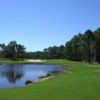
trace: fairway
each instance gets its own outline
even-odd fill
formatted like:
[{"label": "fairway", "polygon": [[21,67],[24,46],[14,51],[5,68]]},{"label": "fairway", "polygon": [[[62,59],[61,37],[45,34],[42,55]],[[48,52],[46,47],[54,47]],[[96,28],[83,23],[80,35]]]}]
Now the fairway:
[{"label": "fairway", "polygon": [[0,0],[0,35],[1,39],[0,40],[0,100],[100,100],[100,16],[100,0]]},{"label": "fairway", "polygon": [[48,79],[48,80],[37,83],[27,86],[18,88],[4,89],[0,89],[0,100],[99,100],[100,98],[100,65],[84,63],[85,62],[78,62],[63,60],[48,60],[42,63],[47,64],[59,64],[64,65],[66,70],[62,73],[61,72],[58,76]]}]

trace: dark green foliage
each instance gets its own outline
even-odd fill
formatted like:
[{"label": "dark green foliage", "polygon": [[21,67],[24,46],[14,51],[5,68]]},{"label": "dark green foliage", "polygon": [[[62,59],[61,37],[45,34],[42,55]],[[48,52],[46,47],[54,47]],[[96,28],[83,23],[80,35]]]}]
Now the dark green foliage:
[{"label": "dark green foliage", "polygon": [[0,45],[1,49],[0,55],[1,55],[6,58],[10,58],[12,60],[16,60],[23,59],[25,54],[25,47],[23,45],[19,44],[18,45],[16,41],[11,41],[7,46],[3,44]]},{"label": "dark green foliage", "polygon": [[44,53],[40,51],[36,51],[38,52],[26,52],[25,57],[27,59],[41,59],[45,58],[44,55]]},{"label": "dark green foliage", "polygon": [[43,57],[47,59],[61,59],[62,58],[63,60],[64,56],[64,53],[65,47],[62,45],[58,47],[56,46],[51,47],[44,49],[43,53]]},{"label": "dark green foliage", "polygon": [[4,45],[6,44],[0,44],[0,58],[4,58],[4,51],[6,46]]},{"label": "dark green foliage", "polygon": [[74,36],[70,41],[66,42],[65,47],[62,45],[58,47],[56,46],[51,47],[44,49],[45,50],[41,53],[43,58],[48,59],[58,59],[65,58],[70,60],[79,61],[85,61],[89,62],[89,63],[93,61],[98,61],[96,62],[100,63],[100,45],[99,47],[100,43],[100,28],[98,29],[94,32],[90,31],[92,30],[88,30],[83,34],[79,33],[79,34]]},{"label": "dark green foliage", "polygon": [[32,52],[25,52],[25,47],[23,45],[15,43],[17,42],[15,41],[11,41],[7,46],[4,44],[0,44],[0,58],[11,58],[13,60],[19,60],[24,58],[31,59],[67,59],[75,61],[86,61],[90,63],[91,62],[95,61],[99,63],[100,63],[100,28],[97,29],[97,30],[93,32],[90,30],[85,31],[85,33],[83,34],[79,33],[79,34],[74,36],[70,41],[66,42],[65,46],[63,45],[59,46],[55,46],[46,48],[42,51]]},{"label": "dark green foliage", "polygon": [[100,28],[98,29],[94,32],[90,31],[92,30],[88,30],[83,34],[79,33],[78,35],[73,37],[70,41],[65,44],[65,49],[66,53],[65,51],[66,58],[72,60],[77,61],[77,60],[81,61],[83,60],[89,62],[89,63],[93,61],[98,61],[96,62],[100,63],[100,45],[99,47],[100,43]]},{"label": "dark green foliage", "polygon": [[96,60],[100,65],[100,28],[98,29],[94,32],[94,34],[96,39],[95,44],[95,50]]},{"label": "dark green foliage", "polygon": [[92,31],[91,30],[87,30],[84,35],[84,42],[86,47],[85,51],[86,49],[86,58],[89,63],[90,63],[92,59],[91,60],[92,56],[92,50],[93,50],[92,46],[93,44],[92,43],[94,39],[95,41],[95,38]]}]

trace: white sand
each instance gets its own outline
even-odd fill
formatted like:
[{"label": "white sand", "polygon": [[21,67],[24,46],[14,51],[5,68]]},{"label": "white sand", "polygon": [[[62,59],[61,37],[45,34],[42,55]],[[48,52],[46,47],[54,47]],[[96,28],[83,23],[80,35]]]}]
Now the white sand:
[{"label": "white sand", "polygon": [[24,61],[29,62],[43,62],[47,60],[35,59],[28,59]]}]

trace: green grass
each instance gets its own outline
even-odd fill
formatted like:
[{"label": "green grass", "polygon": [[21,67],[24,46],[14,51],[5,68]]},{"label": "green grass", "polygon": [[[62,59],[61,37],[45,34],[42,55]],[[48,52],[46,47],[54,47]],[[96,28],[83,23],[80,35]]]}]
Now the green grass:
[{"label": "green grass", "polygon": [[[22,61],[18,61],[6,60],[0,60],[0,64],[36,64],[36,62],[32,62]],[[41,62],[39,63],[38,61],[37,64],[41,64]]]},{"label": "green grass", "polygon": [[65,68],[69,71],[67,72],[62,73],[56,77],[54,77],[48,80],[41,82],[33,84],[28,86],[16,88],[8,89],[0,89],[0,100],[99,100],[100,98],[100,65],[84,63],[82,62],[78,62],[62,60],[48,60],[43,64],[58,64],[65,65]]}]

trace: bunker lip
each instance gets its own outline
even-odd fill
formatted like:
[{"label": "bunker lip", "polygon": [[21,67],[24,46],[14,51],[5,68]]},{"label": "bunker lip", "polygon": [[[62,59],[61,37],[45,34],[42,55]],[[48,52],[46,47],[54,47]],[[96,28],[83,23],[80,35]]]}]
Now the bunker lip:
[{"label": "bunker lip", "polygon": [[24,61],[27,62],[34,62],[38,63],[39,62],[43,62],[47,60],[35,59],[28,59]]}]

